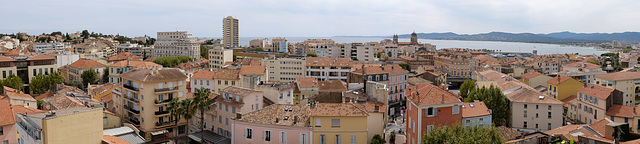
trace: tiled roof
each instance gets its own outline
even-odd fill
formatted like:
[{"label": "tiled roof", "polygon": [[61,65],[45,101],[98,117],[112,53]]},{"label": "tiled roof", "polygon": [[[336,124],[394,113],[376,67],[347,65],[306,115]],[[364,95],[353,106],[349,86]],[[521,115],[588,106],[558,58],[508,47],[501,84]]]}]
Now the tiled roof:
[{"label": "tiled roof", "polygon": [[109,89],[113,87],[113,84],[109,83],[105,83],[107,84],[104,84],[94,89],[93,88],[93,92],[100,93],[105,90]]},{"label": "tiled roof", "polygon": [[631,118],[635,115],[636,115],[634,106],[629,106],[614,104],[606,113],[605,115],[610,116],[623,117],[627,118]]},{"label": "tiled roof", "polygon": [[347,58],[338,58],[318,57],[306,57],[306,66],[311,66],[330,67],[351,67],[352,64],[351,59]]},{"label": "tiled roof", "polygon": [[214,74],[214,79],[219,79],[234,80],[239,79],[239,77],[240,69],[218,69],[216,72],[215,76]]},{"label": "tiled roof", "polygon": [[519,132],[507,127],[503,126],[500,126],[496,127],[496,132],[497,130],[500,134],[500,135],[505,141],[517,138],[517,137],[522,135],[523,134]]},{"label": "tiled roof", "polygon": [[296,105],[278,104],[274,104],[252,112],[242,115],[242,117],[239,121],[261,124],[276,125],[288,126],[303,127],[309,127],[310,113],[311,111],[308,105]]},{"label": "tiled roof", "polygon": [[114,56],[108,57],[107,57],[106,61],[114,61],[129,60],[138,59],[142,59],[142,57],[141,56],[133,55],[132,53],[128,52],[121,52]]},{"label": "tiled roof", "polygon": [[209,60],[204,58],[200,58],[200,59],[190,62],[187,62],[176,65],[175,68],[179,68],[184,70],[189,69],[199,68],[204,67],[209,63]]},{"label": "tiled roof", "polygon": [[424,79],[420,77],[412,77],[407,79],[408,84],[412,85],[413,86],[423,84],[434,84],[431,81]]},{"label": "tiled roof", "polygon": [[229,87],[222,89],[221,92],[224,93],[232,94],[234,96],[246,96],[251,93],[256,92],[260,92],[262,91],[257,91],[250,89],[238,87],[233,86],[229,86]]},{"label": "tiled roof", "polygon": [[103,138],[102,143],[105,144],[132,144],[118,137],[114,136],[107,135],[103,135]]},{"label": "tiled roof", "polygon": [[33,56],[27,59],[28,60],[55,60],[56,58],[51,56],[39,54],[34,56]]},{"label": "tiled roof", "polygon": [[587,69],[596,69],[601,67],[598,65],[587,62],[574,62],[576,63],[572,63],[564,65],[563,67],[573,67]]},{"label": "tiled roof", "polygon": [[25,106],[21,105],[13,105],[15,106],[11,106],[13,113],[17,113],[26,115],[30,114],[45,113],[46,111],[41,110]]},{"label": "tiled roof", "polygon": [[60,109],[65,109],[81,107],[86,107],[83,103],[72,97],[64,95],[58,95],[54,97],[53,98],[53,99],[47,102],[54,108],[59,110]]},{"label": "tiled roof", "polygon": [[13,58],[8,57],[4,56],[0,56],[0,62],[15,61]]},{"label": "tiled roof", "polygon": [[557,75],[557,76],[547,81],[549,83],[555,85],[557,85],[573,78],[563,75]]},{"label": "tiled roof", "polygon": [[68,66],[80,69],[89,68],[100,67],[104,67],[105,65],[96,61],[87,59],[80,59]]},{"label": "tiled roof", "polygon": [[[364,71],[366,75],[379,74],[387,74],[404,73],[408,72],[398,65],[389,65],[385,66],[374,66],[364,67]],[[358,67],[355,68],[357,69],[352,72],[355,73],[362,74],[363,71],[362,68]]]},{"label": "tiled roof", "polygon": [[463,118],[475,117],[480,116],[490,115],[491,114],[490,111],[484,103],[485,102],[467,102],[463,103],[464,107],[462,109]]},{"label": "tiled roof", "polygon": [[121,74],[120,77],[146,82],[153,81],[165,81],[179,79],[185,79],[188,77],[180,71],[180,70],[172,68],[167,68],[156,70],[146,69],[136,68],[138,69],[133,69]]},{"label": "tiled roof", "polygon": [[638,72],[634,72],[627,71],[623,72],[617,72],[605,74],[600,75],[596,75],[597,79],[598,78],[609,80],[623,80],[636,79],[640,78],[640,71]]},{"label": "tiled roof", "polygon": [[136,60],[122,60],[124,61],[119,61],[114,63],[108,66],[111,67],[125,67],[142,68],[158,68],[162,67],[161,65],[151,62],[142,61]]},{"label": "tiled roof", "polygon": [[408,87],[410,88],[406,89],[405,94],[407,96],[407,100],[409,100],[419,106],[428,105],[440,104],[451,103],[460,103],[461,101],[457,95],[449,91],[433,85],[429,84],[423,84],[412,87]]},{"label": "tiled roof", "polygon": [[526,73],[521,75],[522,78],[530,79],[536,77],[543,74],[541,74],[541,73],[533,71],[533,72]]},{"label": "tiled roof", "polygon": [[298,87],[302,88],[317,87],[318,87],[317,81],[316,78],[310,77],[304,77],[300,78],[297,78],[297,81],[296,81],[298,85]]},{"label": "tiled roof", "polygon": [[577,97],[574,95],[572,95],[568,97],[562,100],[560,100],[564,103],[564,107],[569,107],[569,105],[572,105],[577,106]]},{"label": "tiled roof", "polygon": [[[386,106],[382,103],[376,102],[371,100],[367,100],[367,102],[362,103],[358,103],[354,105],[361,107],[360,108],[364,110],[365,110],[369,113],[379,112],[384,113],[386,110]],[[376,106],[378,106],[378,110],[376,112],[375,107]]]},{"label": "tiled roof", "polygon": [[242,66],[240,70],[240,74],[245,75],[264,75],[266,71],[266,67],[264,66],[246,65],[244,66]]},{"label": "tiled roof", "polygon": [[23,100],[30,101],[36,101],[33,97],[20,91],[14,89],[6,86],[4,86],[5,93],[8,98],[11,99]]},{"label": "tiled roof", "polygon": [[101,97],[102,101],[107,102],[111,102],[113,99],[113,93],[109,93],[109,94],[104,95],[106,96]]},{"label": "tiled roof", "polygon": [[585,124],[571,124],[573,125],[568,125],[564,126],[549,130],[543,133],[550,135],[555,135],[560,136],[558,135],[568,134],[569,132],[574,130],[578,128],[584,126],[588,126]]},{"label": "tiled roof", "polygon": [[319,92],[338,92],[347,91],[347,87],[344,85],[342,81],[338,80],[333,80],[329,81],[320,81],[318,82],[319,88],[318,87]]},{"label": "tiled roof", "polygon": [[350,103],[317,103],[315,108],[311,108],[311,116],[368,116],[368,112],[365,110],[357,106],[353,103],[349,102]]},{"label": "tiled roof", "polygon": [[615,91],[615,89],[610,88],[602,86],[595,84],[588,84],[587,86],[582,88],[578,89],[578,92],[601,99],[606,100],[611,94],[611,93]]},{"label": "tiled roof", "polygon": [[479,72],[478,73],[486,78],[486,79],[491,80],[495,80],[507,75],[496,71],[494,70],[487,70]]},{"label": "tiled roof", "polygon": [[205,70],[198,70],[200,71],[196,71],[191,78],[192,79],[200,79],[213,80],[216,72],[215,71]]},{"label": "tiled roof", "polygon": [[[530,87],[518,87],[510,90],[514,90],[504,95],[512,102],[529,103],[535,103],[556,104],[565,104],[560,101],[552,97],[550,97]],[[502,92],[505,93],[505,91]]]},{"label": "tiled roof", "polygon": [[9,99],[0,96],[0,126],[11,125],[15,123],[15,117],[10,104]]}]

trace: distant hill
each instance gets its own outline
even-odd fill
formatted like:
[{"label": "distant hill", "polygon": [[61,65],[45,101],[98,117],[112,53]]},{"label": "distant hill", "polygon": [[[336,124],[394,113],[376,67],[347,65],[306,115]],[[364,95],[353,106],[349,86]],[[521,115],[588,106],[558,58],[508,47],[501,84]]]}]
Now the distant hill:
[{"label": "distant hill", "polygon": [[551,33],[547,34],[540,34],[538,35],[551,37],[561,39],[572,39],[593,40],[602,40],[610,42],[614,40],[625,43],[636,43],[640,42],[640,32],[634,32],[612,33],[578,33],[568,32],[564,31],[566,32]]},{"label": "distant hill", "polygon": [[[583,35],[572,35],[568,33],[535,34],[531,33],[515,33],[495,32],[476,34],[466,35],[468,34],[458,34],[449,32],[447,33],[417,33],[419,38],[427,39],[450,40],[459,40],[482,41],[496,41],[519,42],[542,43],[578,43],[593,42],[597,43],[604,42],[610,42],[613,40],[596,35],[592,35],[580,37]],[[640,42],[640,33],[634,33],[639,38],[631,39],[633,38],[620,39],[617,41],[624,42]],[[411,34],[403,34],[398,36],[401,38],[409,38]],[[608,36],[616,38],[620,37],[630,37],[628,36],[618,36],[617,34],[613,34],[613,36]]]}]

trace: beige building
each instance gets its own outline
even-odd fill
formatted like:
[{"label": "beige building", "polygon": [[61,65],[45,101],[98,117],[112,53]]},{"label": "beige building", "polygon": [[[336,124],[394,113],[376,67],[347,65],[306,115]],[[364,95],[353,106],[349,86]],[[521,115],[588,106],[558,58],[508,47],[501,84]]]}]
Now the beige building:
[{"label": "beige building", "polygon": [[558,74],[563,75],[565,75],[573,78],[584,83],[585,85],[590,83],[594,83],[595,81],[596,75],[608,74],[607,73],[607,72],[602,70],[599,65],[594,64],[586,62],[577,62],[573,63],[567,64],[563,66],[562,71],[558,72]]},{"label": "beige building", "polygon": [[315,78],[320,81],[340,80],[345,81],[347,80],[347,76],[352,70],[352,64],[351,59],[347,58],[338,58],[316,57],[306,57],[306,72],[305,77],[311,77]]},{"label": "beige building", "polygon": [[0,71],[2,71],[2,75],[1,75],[0,79],[5,79],[13,75],[20,77],[25,85],[24,91],[29,92],[28,86],[31,81],[35,76],[40,75],[48,75],[57,71],[56,58],[51,56],[43,55],[33,55],[35,56],[13,57],[0,56]]},{"label": "beige building", "polygon": [[547,84],[547,81],[551,79],[552,77],[545,75],[542,74],[538,72],[533,71],[533,72],[526,73],[522,75],[520,81],[528,85],[533,88],[537,88],[539,87],[546,88]]},{"label": "beige building", "polygon": [[37,109],[37,101],[33,97],[18,90],[5,86],[3,86],[4,91],[3,94],[5,96],[8,98],[11,105],[17,105],[24,106]]},{"label": "beige building", "polygon": [[116,84],[120,84],[122,83],[122,79],[120,78],[120,74],[121,74],[128,71],[129,70],[137,68],[158,69],[162,68],[162,65],[157,64],[152,62],[141,61],[131,60],[125,60],[117,62],[116,62],[110,65],[109,66],[109,83]]},{"label": "beige building", "polygon": [[269,71],[268,76],[270,81],[289,82],[294,81],[298,78],[305,77],[306,63],[304,59],[281,58],[270,57],[272,58],[266,58],[262,60],[262,65],[267,67],[268,71]]},{"label": "beige building", "polygon": [[200,58],[200,44],[195,37],[185,31],[177,31],[173,32],[157,32],[157,40],[154,45],[153,57],[160,58],[158,57],[177,56],[187,56],[198,59]]},{"label": "beige building", "polygon": [[123,88],[119,91],[122,95],[113,99],[119,101],[125,101],[122,105],[117,106],[125,109],[121,116],[126,122],[134,125],[141,131],[141,135],[149,142],[155,142],[167,140],[169,137],[186,135],[185,124],[184,118],[180,120],[177,126],[175,124],[175,118],[166,110],[170,101],[175,98],[182,100],[186,99],[187,90],[186,85],[187,76],[182,73],[179,69],[168,68],[155,70],[138,68],[130,70],[120,75],[123,81]]},{"label": "beige building", "polygon": [[621,71],[623,72],[618,72],[605,74],[601,75],[596,75],[596,79],[595,83],[600,85],[615,89],[623,92],[623,101],[622,105],[633,106],[640,103],[640,72],[636,71]]},{"label": "beige building", "polygon": [[24,143],[65,144],[75,143],[94,144],[101,144],[103,137],[103,111],[99,108],[77,107],[79,108],[62,109],[54,112],[33,114],[26,115],[20,114],[16,114],[16,128],[19,134],[18,138],[20,143]]},{"label": "beige building", "polygon": [[590,84],[578,90],[578,107],[577,111],[578,115],[577,120],[586,124],[591,124],[605,118],[605,113],[615,105],[620,105],[622,102],[622,93],[615,89],[593,84]]},{"label": "beige building", "polygon": [[233,62],[233,50],[229,49],[225,49],[222,47],[215,47],[213,48],[208,50],[209,54],[209,65],[211,69],[215,71],[216,70],[222,68],[226,62]]},{"label": "beige building", "polygon": [[249,46],[253,48],[264,48],[268,45],[268,41],[265,37],[265,39],[255,39],[250,41],[250,45]]},{"label": "beige building", "polygon": [[239,45],[239,21],[237,18],[233,18],[232,15],[222,19],[223,25],[223,43],[225,47],[238,47]]},{"label": "beige building", "polygon": [[265,49],[266,51],[283,52],[287,52],[287,48],[286,50],[288,44],[286,39],[285,38],[281,38],[277,37],[272,39],[272,47]]},{"label": "beige building", "polygon": [[[299,104],[305,101],[309,101],[307,99],[314,96],[319,94],[319,88],[318,81],[314,78],[308,78],[304,77],[302,78],[297,78],[295,82],[296,84],[296,88],[294,91],[294,104]],[[305,104],[307,103],[302,103]]]},{"label": "beige building", "polygon": [[295,83],[291,82],[275,82],[271,81],[273,82],[265,82],[256,86],[255,90],[263,91],[265,97],[276,104],[294,104],[294,93]]},{"label": "beige building", "polygon": [[73,81],[74,80],[82,82],[82,79],[81,74],[85,71],[91,69],[93,69],[97,74],[99,79],[102,77],[104,70],[106,67],[105,65],[96,61],[87,59],[79,59],[79,60],[69,65],[68,70],[68,75],[69,81]]}]

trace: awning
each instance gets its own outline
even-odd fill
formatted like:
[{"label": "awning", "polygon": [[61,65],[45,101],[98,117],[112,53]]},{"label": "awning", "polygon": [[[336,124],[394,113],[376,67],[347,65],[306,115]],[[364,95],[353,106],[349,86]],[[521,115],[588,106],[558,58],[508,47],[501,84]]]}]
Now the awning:
[{"label": "awning", "polygon": [[151,132],[151,135],[159,135],[168,133],[168,130],[161,130],[159,131]]}]

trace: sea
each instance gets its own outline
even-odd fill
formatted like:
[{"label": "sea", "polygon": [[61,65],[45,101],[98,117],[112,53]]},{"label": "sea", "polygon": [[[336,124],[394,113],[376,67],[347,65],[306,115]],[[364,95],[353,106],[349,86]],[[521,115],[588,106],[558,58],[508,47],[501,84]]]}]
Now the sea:
[{"label": "sea", "polygon": [[[484,41],[473,41],[449,40],[417,39],[421,43],[428,43],[436,46],[437,49],[452,48],[486,49],[504,52],[511,52],[532,53],[536,49],[538,55],[555,54],[569,54],[592,55],[599,55],[603,53],[607,53],[607,51],[591,47],[587,47],[567,45],[534,43],[512,42]],[[377,37],[285,37],[290,43],[302,42],[308,39],[331,39],[338,43],[368,42],[379,42],[385,39],[389,39],[391,38]],[[264,37],[240,37],[239,41],[241,45],[249,45],[249,42],[254,39],[264,39]],[[401,38],[397,41],[404,42],[409,42],[409,38]],[[269,41],[273,38],[270,37],[266,37]]]}]

